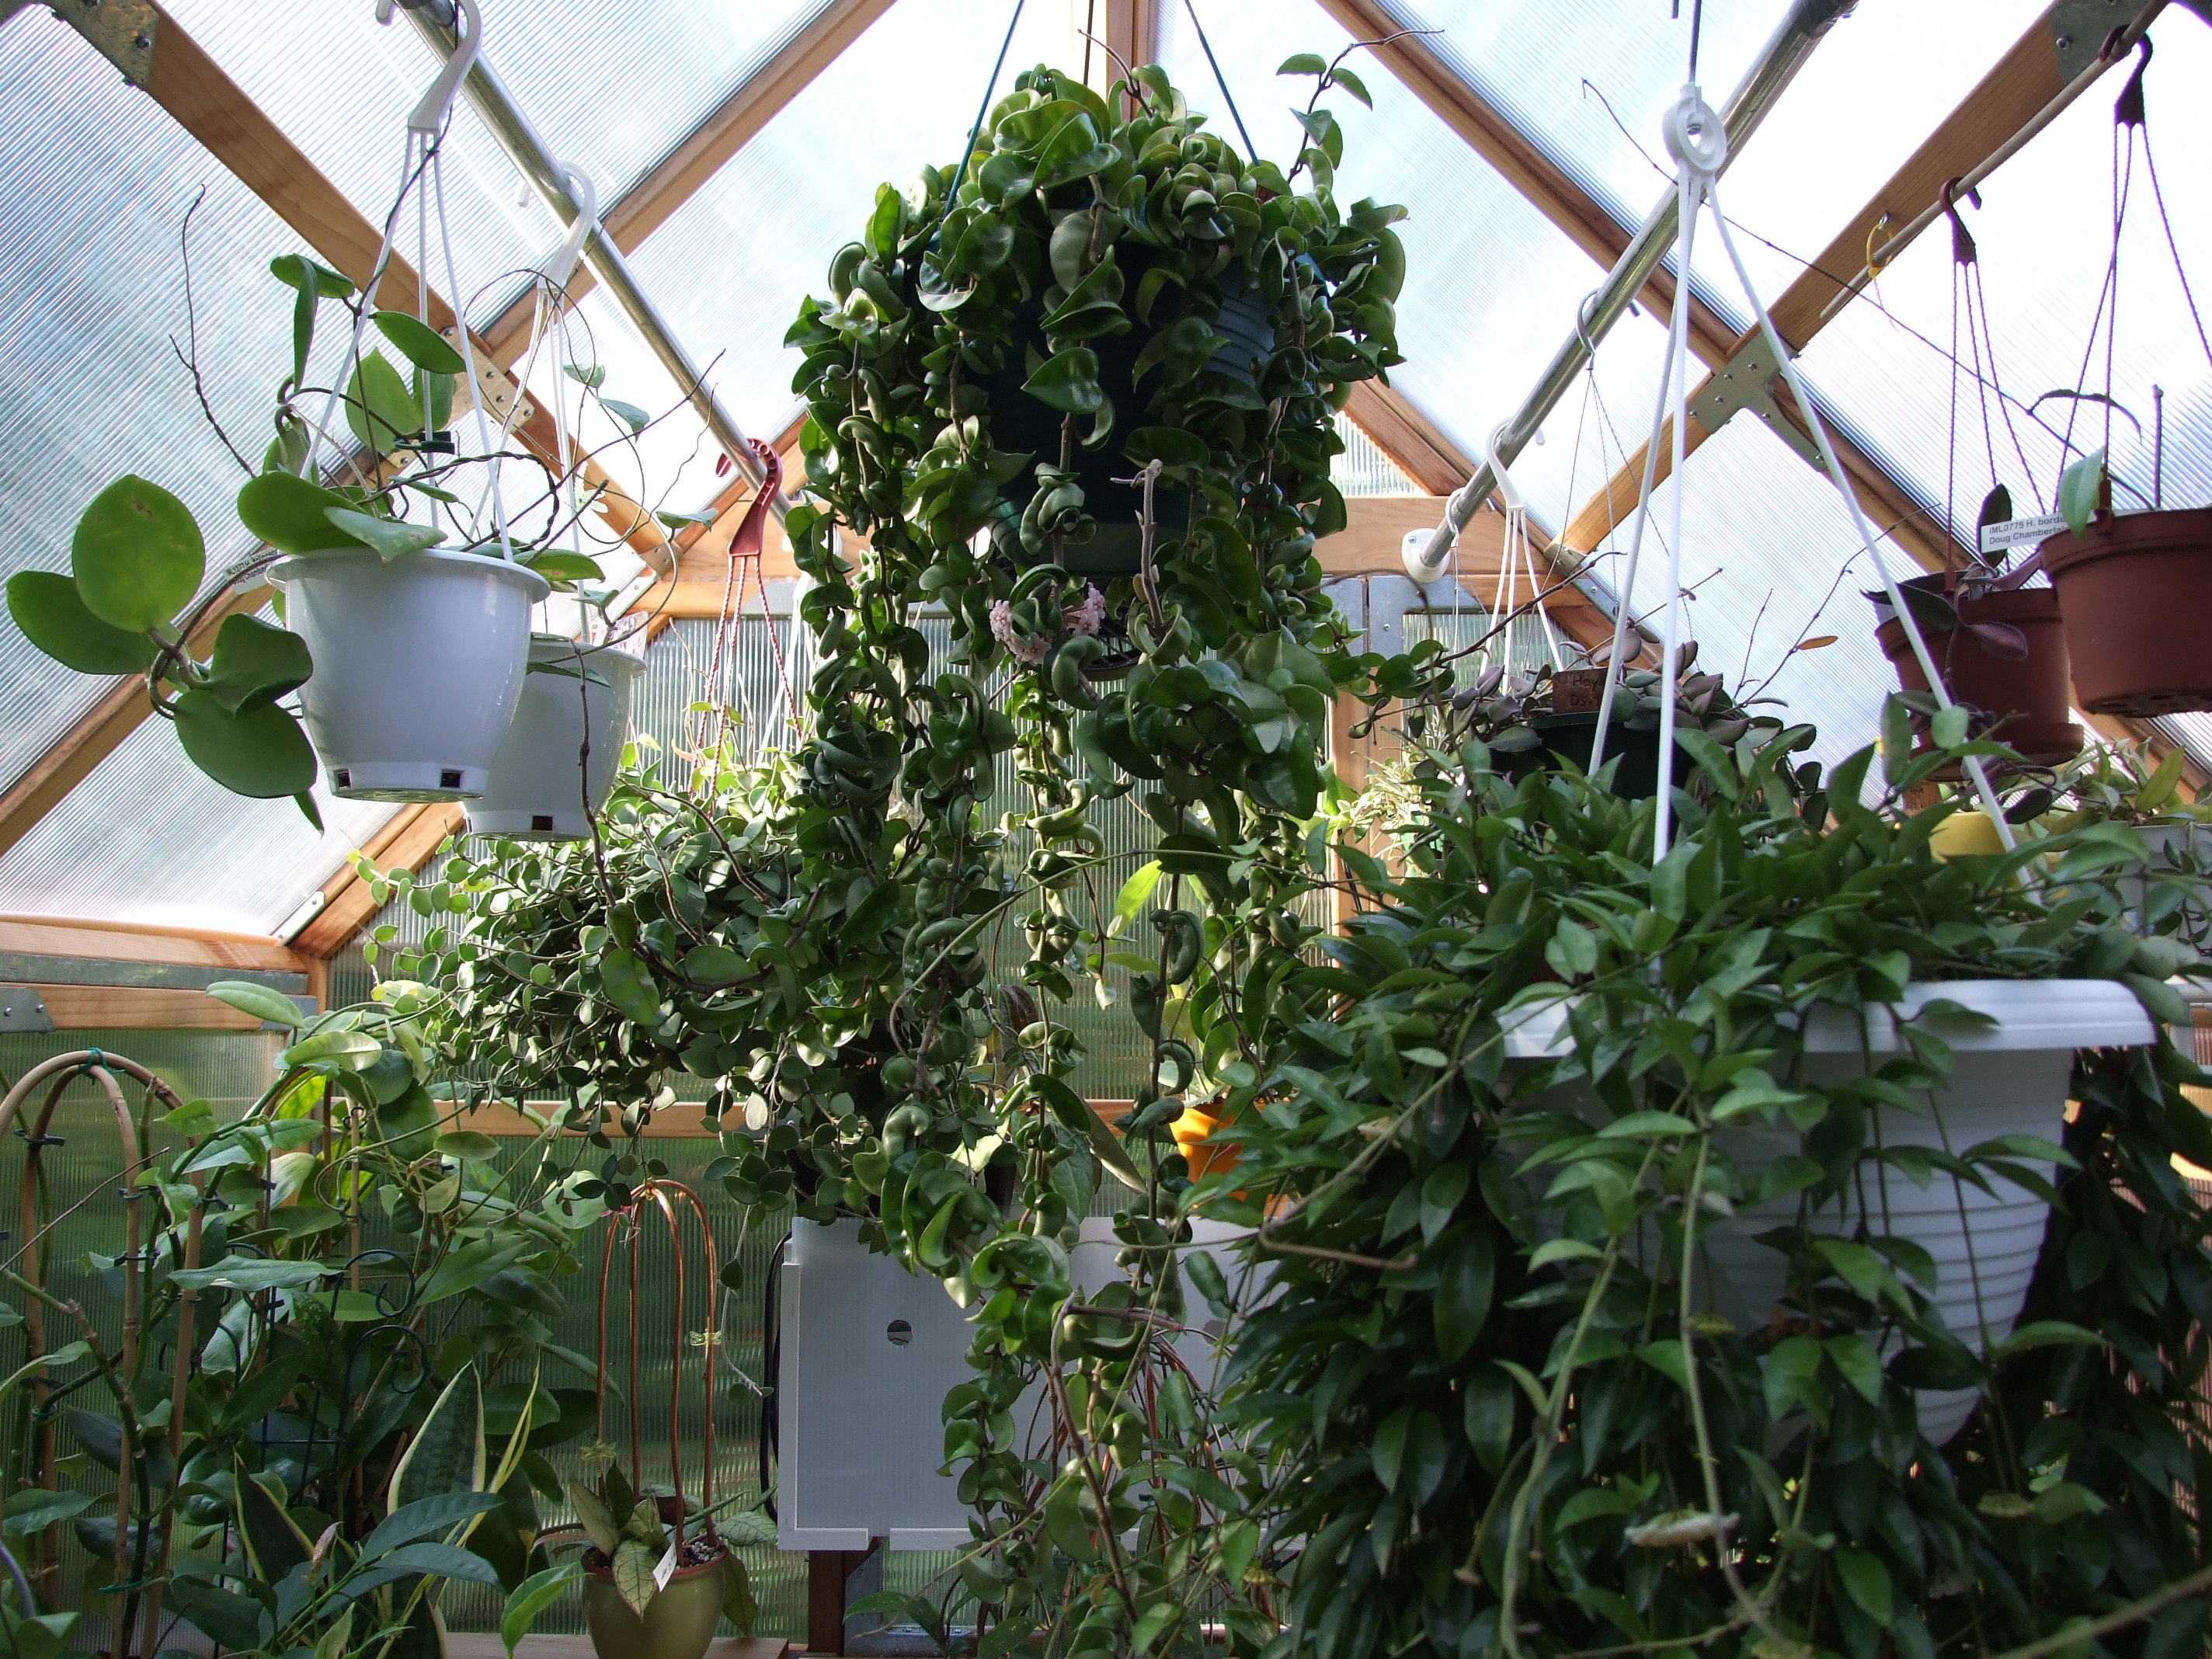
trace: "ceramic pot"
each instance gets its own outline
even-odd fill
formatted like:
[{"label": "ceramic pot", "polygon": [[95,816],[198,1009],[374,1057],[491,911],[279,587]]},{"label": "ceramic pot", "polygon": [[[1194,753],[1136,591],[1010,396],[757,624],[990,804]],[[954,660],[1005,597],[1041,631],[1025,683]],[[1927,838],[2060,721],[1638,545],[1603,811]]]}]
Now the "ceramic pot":
[{"label": "ceramic pot", "polygon": [[[1902,1048],[1895,1023],[1943,1000],[1995,1019],[1994,1027],[1951,1017],[1924,1016],[1925,1024],[1954,1048],[1952,1078],[1925,1114],[1878,1108],[1870,1132],[1887,1148],[1917,1146],[1960,1153],[2002,1134],[2026,1134],[2060,1142],[2074,1056],[2077,1048],[2147,1045],[2157,1038],[2154,1026],[2132,993],[2116,980],[2003,981],[1986,980],[1911,985],[1899,1006],[1869,1008],[1864,1026],[1846,1009],[1817,1008],[1805,1036],[1805,1079],[1828,1085],[1863,1075]],[[1992,1193],[1938,1172],[1923,1189],[1893,1166],[1867,1162],[1852,1191],[1804,1220],[1815,1234],[1849,1239],[1860,1225],[1918,1244],[1936,1263],[1936,1284],[1923,1287],[1947,1329],[1978,1353],[2009,1334],[2024,1303],[2040,1251],[2049,1212],[2039,1197],[1993,1171],[1984,1171]],[[1701,1229],[1704,1304],[1743,1328],[1765,1327],[1788,1292],[1788,1259],[1759,1235],[1798,1224],[1799,1200],[1795,1195],[1741,1206],[1733,1217],[1711,1218]],[[1801,1155],[1796,1129],[1754,1123],[1716,1130],[1713,1139],[1752,1189],[1778,1158]],[[1509,1060],[1538,1060],[1566,1052],[1571,1042],[1562,1003],[1529,1012],[1506,1036]],[[1976,1389],[1917,1391],[1921,1431],[1932,1443],[1943,1444],[1963,1427],[1981,1397]],[[1562,1090],[1549,1103],[1599,1123],[1611,1118],[1592,1090]],[[2050,1178],[2051,1166],[2014,1159]]]},{"label": "ceramic pot", "polygon": [[453,801],[482,794],[523,690],[532,606],[550,591],[547,580],[522,565],[476,553],[432,550],[386,561],[373,550],[350,548],[289,556],[270,566],[268,579],[283,592],[285,623],[307,644],[314,672],[301,690],[306,727],[334,793],[345,798],[397,801]]},{"label": "ceramic pot", "polygon": [[[1076,447],[1071,462],[1088,512],[1098,523],[1091,541],[1067,547],[1060,562],[1070,573],[1108,579],[1137,574],[1141,563],[1141,491],[1114,480],[1131,477],[1139,468],[1124,454],[1120,440],[1147,422],[1143,411],[1159,385],[1157,368],[1137,375],[1136,360],[1152,332],[1176,320],[1165,295],[1152,314],[1153,327],[1102,336],[1087,342],[1098,356],[1100,382],[1116,410],[1116,434],[1099,451]],[[1027,377],[1025,342],[1042,343],[1037,325],[1043,313],[1041,294],[1024,304],[1017,315],[1003,369],[980,380],[989,398],[992,443],[1001,451],[1032,453],[1038,461],[1058,461],[1064,415],[1021,390]],[[1275,345],[1273,317],[1263,298],[1243,286],[1243,266],[1233,264],[1222,274],[1223,304],[1212,328],[1226,338],[1201,374],[1220,377],[1226,395],[1257,400],[1257,380]],[[1186,491],[1155,489],[1155,509],[1162,542],[1182,534],[1191,517],[1191,505]],[[1115,251],[1130,295],[1152,261],[1144,250],[1122,243]],[[1006,489],[1004,499],[1018,511],[1036,491],[1035,472],[1026,467]]]},{"label": "ceramic pot", "polygon": [[629,730],[634,683],[644,666],[642,657],[619,647],[582,650],[572,641],[535,637],[529,647],[529,665],[515,714],[482,795],[466,809],[469,831],[522,841],[574,841],[590,834],[589,815],[601,809],[611,790]]},{"label": "ceramic pot", "polygon": [[599,1659],[701,1659],[712,1640],[720,1618],[727,1551],[724,1547],[708,1562],[678,1569],[647,1604],[642,1620],[623,1599],[608,1569],[585,1565],[585,1607],[587,1627]]},{"label": "ceramic pot", "polygon": [[[1986,714],[1996,725],[1987,734],[2037,764],[2057,764],[2079,754],[2086,741],[2082,729],[2070,721],[2068,635],[2061,625],[2059,595],[2050,588],[1996,591],[1976,598],[1959,597],[1954,601],[1961,623],[1992,623],[2014,629],[2027,644],[2025,658],[2008,659],[1969,627],[1936,629],[1923,619],[1923,635],[1954,702]],[[1869,595],[1878,605],[1877,640],[1907,692],[1930,690],[1903,627],[1880,595]],[[1940,593],[1941,577],[1916,579],[1904,586]],[[1940,776],[1957,777],[1953,769]]]},{"label": "ceramic pot", "polygon": [[2212,508],[2131,514],[2094,521],[2082,537],[2063,532],[2041,544],[2041,558],[2063,613],[2065,638],[2081,707],[2091,713],[2143,718],[2212,708],[2212,651],[2207,648],[2203,619],[2212,615]]}]

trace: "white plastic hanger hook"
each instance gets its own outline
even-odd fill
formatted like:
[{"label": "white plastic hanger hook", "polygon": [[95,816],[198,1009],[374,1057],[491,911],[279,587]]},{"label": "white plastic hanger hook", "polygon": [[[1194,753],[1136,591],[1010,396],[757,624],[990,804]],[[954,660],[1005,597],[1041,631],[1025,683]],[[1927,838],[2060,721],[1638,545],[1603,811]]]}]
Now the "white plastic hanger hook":
[{"label": "white plastic hanger hook", "polygon": [[1692,185],[1710,185],[1727,163],[1729,146],[1725,124],[1704,100],[1695,83],[1684,86],[1678,101],[1663,118],[1662,131],[1668,149]]},{"label": "white plastic hanger hook", "polygon": [[563,184],[577,210],[563,241],[541,272],[556,288],[565,288],[580,260],[585,241],[599,223],[599,202],[595,185],[583,169],[565,161],[559,163]]},{"label": "white plastic hanger hook", "polygon": [[[458,44],[440,74],[408,118],[410,132],[433,137],[442,128],[460,85],[481,51],[482,20],[475,0],[453,0],[454,31]],[[395,0],[379,0],[377,15],[380,24],[389,24],[394,14]]]}]

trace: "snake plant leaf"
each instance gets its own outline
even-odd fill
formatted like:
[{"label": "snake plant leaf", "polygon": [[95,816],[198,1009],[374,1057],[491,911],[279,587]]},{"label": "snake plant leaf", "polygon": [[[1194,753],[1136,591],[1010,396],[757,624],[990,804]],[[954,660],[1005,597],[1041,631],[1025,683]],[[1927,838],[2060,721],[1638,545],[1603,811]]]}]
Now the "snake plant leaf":
[{"label": "snake plant leaf", "polygon": [[473,1364],[463,1367],[448,1384],[416,1436],[391,1479],[388,1513],[393,1513],[424,1498],[444,1493],[482,1491],[486,1471],[481,1387]]},{"label": "snake plant leaf", "polygon": [[313,662],[301,636],[246,613],[228,617],[221,627],[209,666],[209,691],[224,708],[236,714],[270,703],[303,684],[311,677]]},{"label": "snake plant leaf", "polygon": [[154,660],[156,647],[147,635],[115,627],[91,613],[71,575],[57,572],[21,571],[8,580],[7,598],[9,613],[27,640],[44,653],[82,674],[115,675],[143,672]]},{"label": "snake plant leaf", "polygon": [[389,343],[418,368],[439,374],[459,374],[466,368],[462,356],[449,341],[417,318],[404,312],[380,310],[374,314],[373,321]]},{"label": "snake plant leaf", "polygon": [[95,617],[120,630],[140,631],[167,623],[191,600],[204,573],[204,540],[194,518],[184,503],[163,488],[136,475],[125,475],[99,493],[80,518],[72,538],[71,567],[82,604]]},{"label": "snake plant leaf", "polygon": [[240,520],[249,532],[280,552],[294,554],[367,545],[357,538],[336,526],[325,514],[331,508],[353,508],[356,504],[345,496],[288,471],[264,471],[241,487],[235,503]]},{"label": "snake plant leaf", "polygon": [[256,1576],[265,1583],[275,1584],[311,1558],[313,1546],[273,1494],[246,1470],[240,1468],[235,1481],[239,1528]]},{"label": "snake plant leaf", "polygon": [[201,771],[234,793],[258,799],[275,799],[300,794],[312,788],[318,773],[314,754],[297,719],[273,702],[236,712],[224,708],[213,691],[197,690],[182,694],[171,706],[179,737],[187,756]]},{"label": "snake plant leaf", "polygon": [[332,526],[351,539],[374,550],[386,562],[440,545],[446,540],[445,532],[434,527],[380,518],[343,504],[325,508],[325,516]]}]

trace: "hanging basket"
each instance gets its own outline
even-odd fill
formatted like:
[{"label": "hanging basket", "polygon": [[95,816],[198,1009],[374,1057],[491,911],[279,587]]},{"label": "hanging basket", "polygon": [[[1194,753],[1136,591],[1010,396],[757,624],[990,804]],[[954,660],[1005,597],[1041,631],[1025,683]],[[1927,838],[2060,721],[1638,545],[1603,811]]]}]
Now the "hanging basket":
[{"label": "hanging basket", "polygon": [[[2039,765],[2059,764],[2081,752],[2087,738],[2070,715],[2068,638],[2060,623],[2060,595],[2048,588],[1996,591],[1972,598],[1962,593],[1946,605],[1938,575],[1901,583],[1954,702],[1980,712],[1993,722],[1987,734]],[[1902,624],[1881,593],[1869,593],[1880,617],[1876,638],[1906,691],[1930,690]],[[2025,655],[2011,654],[2024,641]],[[1937,775],[1956,778],[1955,769]]]},{"label": "hanging basket", "polygon": [[570,640],[538,636],[529,643],[529,665],[514,719],[481,796],[466,809],[470,832],[524,841],[550,842],[581,840],[590,834],[590,817],[605,805],[628,733],[635,681],[645,665],[641,657],[621,647],[580,648]]},{"label": "hanging basket", "polygon": [[2065,643],[2081,706],[2089,713],[2142,718],[2212,708],[2212,653],[2206,647],[2205,618],[2212,616],[2212,508],[2142,513],[2098,519],[2080,537],[2065,532],[2042,543],[2039,555],[2063,611]]},{"label": "hanging basket", "polygon": [[[1923,1113],[1875,1108],[1869,1143],[1958,1154],[2000,1135],[2027,1134],[2056,1144],[2062,1139],[2075,1050],[2152,1042],[2157,1032],[2133,994],[2116,980],[1985,980],[1911,985],[1897,1012],[1909,1018],[1932,1001],[1950,1000],[1996,1020],[1994,1027],[1931,1016],[1927,1023],[1954,1051],[1951,1079]],[[1927,1290],[1946,1329],[1978,1353],[2009,1334],[2024,1303],[2041,1249],[2049,1212],[2042,1199],[1991,1170],[1983,1171],[1993,1192],[1939,1173],[1921,1188],[1894,1166],[1868,1164],[1849,1194],[1808,1218],[1814,1232],[1848,1239],[1863,1224],[1872,1234],[1893,1234],[1925,1249],[1936,1263],[1937,1282]],[[1741,1326],[1765,1326],[1787,1292],[1787,1261],[1759,1235],[1797,1224],[1799,1200],[1795,1194],[1747,1206],[1704,1228],[1712,1306]],[[1844,1010],[1818,1010],[1806,1041],[1808,1080],[1831,1085],[1860,1076],[1901,1048],[1891,1010],[1869,1009],[1863,1047],[1860,1023]],[[1757,1126],[1718,1130],[1713,1138],[1753,1190],[1774,1161],[1801,1151],[1794,1128]],[[1961,1429],[1981,1396],[1972,1389],[1917,1391],[1922,1433],[1942,1445]],[[2050,1179],[2051,1166],[2022,1158],[2015,1161]]]},{"label": "hanging basket", "polygon": [[550,591],[547,580],[522,565],[472,552],[428,550],[386,561],[373,550],[356,549],[320,551],[280,559],[268,574],[284,595],[284,621],[307,644],[314,672],[301,690],[307,732],[333,791],[339,797],[393,801],[452,801],[481,795],[523,689],[532,606]]}]

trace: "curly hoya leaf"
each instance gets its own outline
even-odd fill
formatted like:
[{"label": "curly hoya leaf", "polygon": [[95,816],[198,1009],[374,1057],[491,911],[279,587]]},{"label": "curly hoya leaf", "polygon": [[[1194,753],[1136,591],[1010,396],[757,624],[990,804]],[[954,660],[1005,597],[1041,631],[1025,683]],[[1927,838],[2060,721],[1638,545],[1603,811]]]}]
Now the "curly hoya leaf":
[{"label": "curly hoya leaf", "polygon": [[7,586],[8,609],[21,632],[41,652],[80,673],[106,675],[140,673],[151,665],[157,647],[147,635],[112,627],[86,608],[76,581],[68,574],[24,570],[9,578]]},{"label": "curly hoya leaf", "polygon": [[1095,350],[1079,345],[1053,354],[1024,382],[1021,390],[1050,407],[1077,415],[1096,414],[1105,403],[1105,393],[1099,378],[1099,362]]},{"label": "curly hoya leaf", "polygon": [[250,615],[238,613],[224,620],[208,666],[209,690],[225,709],[236,714],[276,701],[306,683],[312,674],[313,662],[304,640],[297,635]]},{"label": "curly hoya leaf", "polygon": [[226,708],[212,690],[195,690],[180,695],[171,706],[179,738],[188,757],[200,770],[232,793],[259,799],[295,796],[311,790],[317,775],[316,758],[298,720],[272,702],[236,711]]},{"label": "curly hoya leaf", "polygon": [[168,623],[192,599],[204,572],[204,539],[190,510],[174,495],[143,478],[127,474],[96,495],[78,522],[72,539],[71,568],[83,605],[97,618],[118,629],[141,631]]}]

